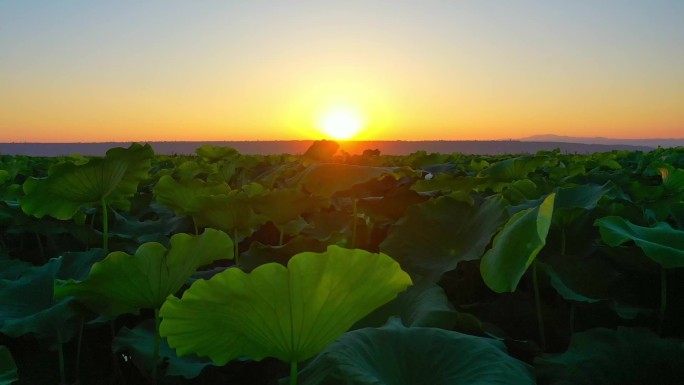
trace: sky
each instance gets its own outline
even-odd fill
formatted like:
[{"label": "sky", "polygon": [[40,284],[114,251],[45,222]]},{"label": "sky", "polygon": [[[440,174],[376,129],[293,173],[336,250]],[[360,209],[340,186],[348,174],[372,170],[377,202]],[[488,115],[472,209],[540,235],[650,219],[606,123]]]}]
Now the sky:
[{"label": "sky", "polygon": [[356,140],[474,140],[513,139],[536,134],[630,138],[684,137],[684,0],[586,0],[316,1],[177,1],[71,1],[0,0],[0,142],[49,142],[267,140],[319,139],[328,136],[320,128],[335,110],[362,126]]}]

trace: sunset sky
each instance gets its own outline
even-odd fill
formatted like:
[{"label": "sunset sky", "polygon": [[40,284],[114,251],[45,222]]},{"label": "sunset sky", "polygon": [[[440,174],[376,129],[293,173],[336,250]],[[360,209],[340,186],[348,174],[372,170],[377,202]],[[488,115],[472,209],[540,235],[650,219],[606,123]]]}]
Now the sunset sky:
[{"label": "sunset sky", "polygon": [[439,140],[506,139],[546,133],[577,136],[607,136],[623,138],[684,137],[684,0],[599,0],[305,1],[57,1],[7,0],[0,2],[0,142],[275,140],[326,138],[322,126],[356,124],[362,129],[353,140]]}]

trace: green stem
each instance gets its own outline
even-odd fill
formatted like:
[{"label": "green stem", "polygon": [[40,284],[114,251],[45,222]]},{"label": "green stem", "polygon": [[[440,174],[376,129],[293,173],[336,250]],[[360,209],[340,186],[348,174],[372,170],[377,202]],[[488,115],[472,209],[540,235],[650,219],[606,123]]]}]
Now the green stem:
[{"label": "green stem", "polygon": [[570,303],[570,319],[569,323],[570,329],[570,335],[574,334],[575,328],[575,321],[576,305],[574,301]]},{"label": "green stem", "polygon": [[662,335],[666,309],[667,303],[667,278],[666,269],[661,267],[661,291],[660,295],[661,299],[659,316],[658,323],[658,333]]},{"label": "green stem", "polygon": [[292,361],[290,367],[290,385],[296,385],[297,383],[297,378],[298,372],[297,365],[297,361]]},{"label": "green stem", "polygon": [[233,236],[234,258],[236,266],[237,265],[239,265],[239,257],[238,252],[239,254],[238,241],[238,229],[234,227]]},{"label": "green stem", "polygon": [[41,259],[45,262],[45,253],[44,248],[41,237],[40,236],[38,233],[39,232],[34,232],[35,235],[37,240],[37,244],[38,246]]},{"label": "green stem", "polygon": [[566,253],[566,235],[565,228],[562,228],[561,235],[561,255],[565,255]]},{"label": "green stem", "polygon": [[[115,379],[123,380],[123,376],[121,372],[117,354],[112,350],[111,353],[112,365],[112,369],[115,375]],[[116,334],[116,324],[115,326],[116,319],[109,322],[110,327],[110,331],[111,341],[115,340]],[[116,384],[116,380],[114,381]]]},{"label": "green stem", "polygon": [[79,320],[79,332],[78,336],[76,356],[75,369],[76,383],[80,383],[80,365],[82,346],[84,326],[84,318],[82,315]]},{"label": "green stem", "polygon": [[62,385],[66,385],[65,366],[64,355],[62,338],[61,333],[60,331],[57,331],[57,340],[58,356],[59,362],[60,384]]},{"label": "green stem", "polygon": [[103,247],[106,253],[107,251],[108,253],[108,210],[107,205],[104,199],[104,198],[101,199],[102,211],[102,218],[103,240]]},{"label": "green stem", "polygon": [[358,201],[356,197],[354,197],[353,199],[352,197],[353,207],[352,205],[353,210],[352,217],[352,232],[351,247],[354,248],[356,247],[357,229],[357,201]]},{"label": "green stem", "polygon": [[154,310],[155,324],[154,346],[153,355],[153,361],[152,376],[153,384],[157,384],[158,371],[159,357],[161,338],[159,334],[159,329],[161,320],[159,314],[159,310],[158,308]]},{"label": "green stem", "polygon": [[195,235],[199,235],[199,230],[196,222],[194,218],[193,219],[193,223],[194,227]]},{"label": "green stem", "polygon": [[278,226],[279,232],[279,246],[281,246],[283,245],[284,237],[284,226],[280,225],[282,226]]},{"label": "green stem", "polygon": [[533,265],[533,282],[535,298],[538,326],[539,333],[540,343],[542,350],[546,350],[546,341],[545,334],[543,317],[542,312],[541,299],[540,295],[538,277],[537,268],[537,264],[536,259]]}]

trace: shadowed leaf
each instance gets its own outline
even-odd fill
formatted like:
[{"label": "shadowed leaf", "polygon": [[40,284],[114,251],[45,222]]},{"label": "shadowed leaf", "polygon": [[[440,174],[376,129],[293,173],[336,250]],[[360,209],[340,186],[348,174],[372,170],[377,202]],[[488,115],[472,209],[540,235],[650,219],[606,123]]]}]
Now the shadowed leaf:
[{"label": "shadowed leaf", "polygon": [[406,328],[398,322],[391,322],[381,328],[366,328],[347,333],[315,358],[299,375],[301,385],[404,385],[427,384],[471,384],[475,385],[504,384],[531,385],[535,384],[534,377],[527,365],[509,356],[502,342],[435,328],[414,327]]}]

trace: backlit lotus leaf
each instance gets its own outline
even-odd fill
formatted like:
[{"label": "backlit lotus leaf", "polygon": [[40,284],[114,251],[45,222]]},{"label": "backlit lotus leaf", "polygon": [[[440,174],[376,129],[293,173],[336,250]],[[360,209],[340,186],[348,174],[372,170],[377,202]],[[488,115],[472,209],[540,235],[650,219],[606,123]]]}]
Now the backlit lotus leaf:
[{"label": "backlit lotus leaf", "polygon": [[330,246],[325,253],[304,252],[293,256],[286,267],[276,263],[261,265],[248,274],[237,268],[225,270],[206,281],[198,280],[184,293],[182,299],[170,296],[159,312],[163,318],[159,333],[168,339],[169,345],[177,350],[179,356],[191,353],[209,357],[220,365],[238,357],[245,356],[255,360],[272,357],[288,362],[301,362],[321,351],[346,331],[357,321],[378,307],[388,302],[411,284],[411,280],[389,256],[357,249],[353,250]]}]

